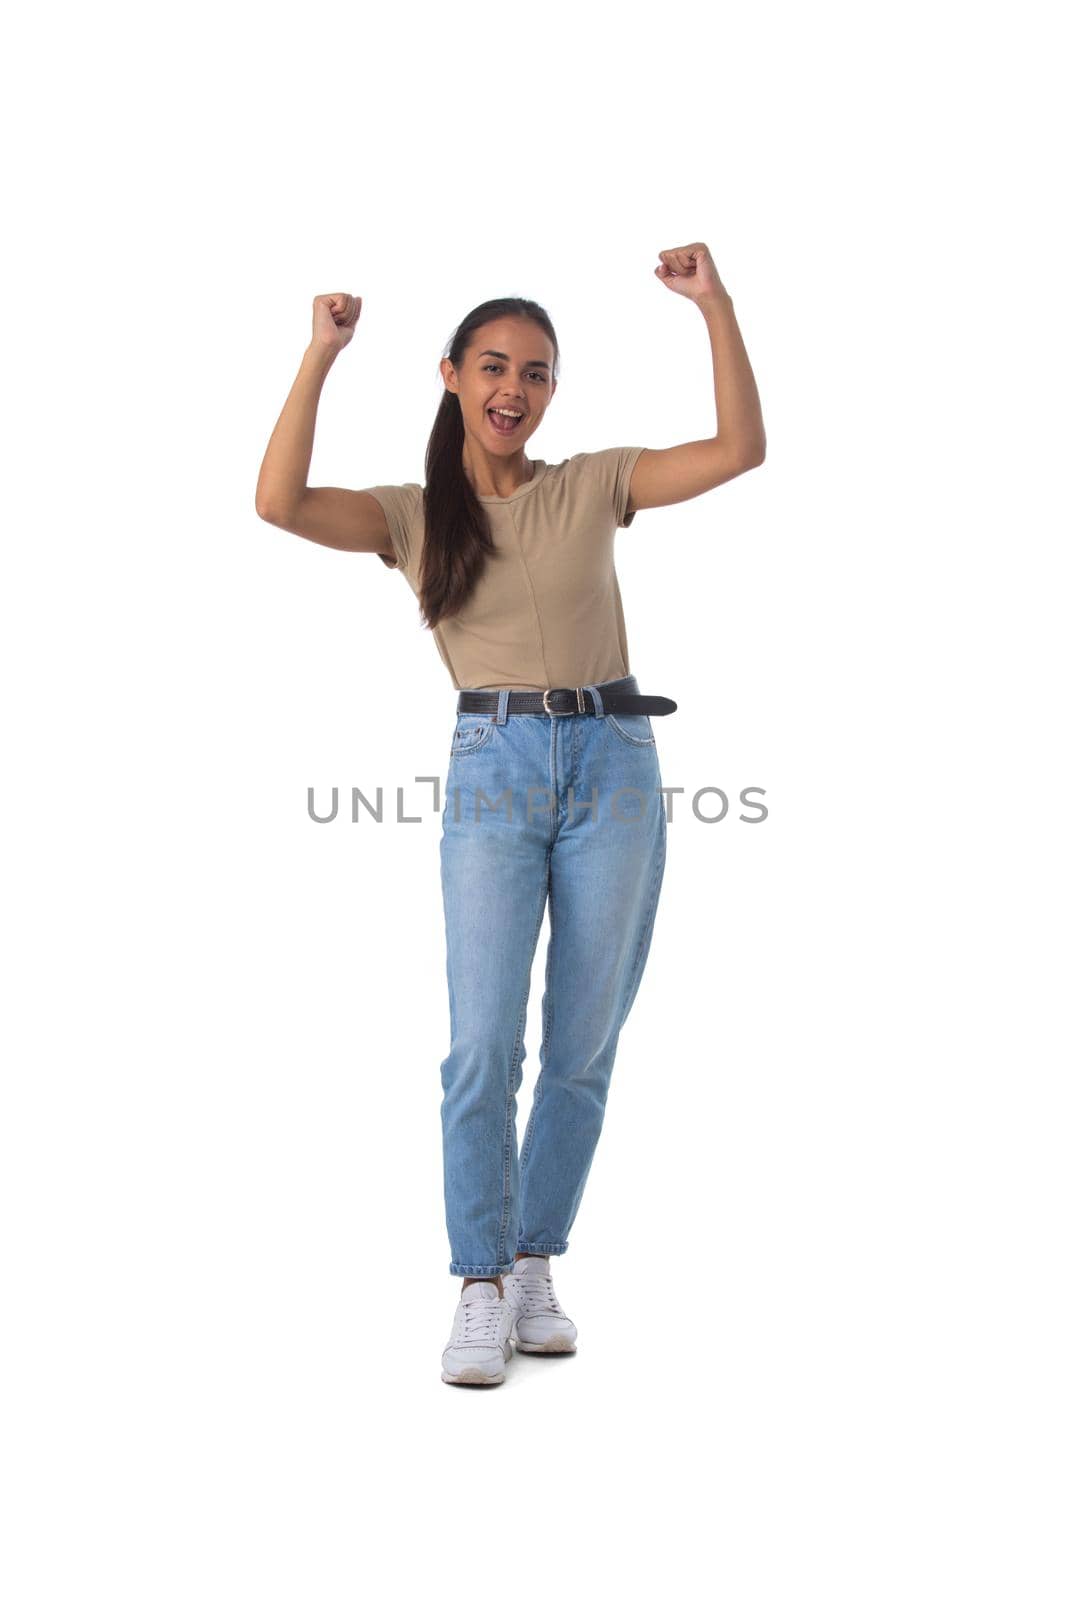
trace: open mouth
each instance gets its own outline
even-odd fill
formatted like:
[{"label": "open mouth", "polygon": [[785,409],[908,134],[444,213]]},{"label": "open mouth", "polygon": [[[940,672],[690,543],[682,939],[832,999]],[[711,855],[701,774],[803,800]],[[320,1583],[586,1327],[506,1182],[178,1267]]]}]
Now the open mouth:
[{"label": "open mouth", "polygon": [[525,419],[523,416],[515,417],[501,414],[493,408],[488,408],[488,413],[490,424],[496,432],[505,435],[514,433],[520,426]]}]

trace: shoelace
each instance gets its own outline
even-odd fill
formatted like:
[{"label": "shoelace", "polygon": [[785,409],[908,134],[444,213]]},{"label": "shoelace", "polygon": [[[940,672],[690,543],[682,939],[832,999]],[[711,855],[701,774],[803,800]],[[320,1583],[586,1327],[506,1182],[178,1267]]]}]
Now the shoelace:
[{"label": "shoelace", "polygon": [[463,1330],[457,1343],[480,1343],[489,1338],[493,1341],[498,1341],[499,1337],[498,1325],[500,1316],[505,1307],[505,1301],[500,1297],[494,1301],[487,1298],[478,1298],[473,1300],[463,1302],[464,1315]]},{"label": "shoelace", "polygon": [[552,1279],[541,1276],[513,1278],[523,1297],[526,1314],[535,1314],[539,1311],[549,1311],[563,1316],[562,1310],[556,1298]]}]

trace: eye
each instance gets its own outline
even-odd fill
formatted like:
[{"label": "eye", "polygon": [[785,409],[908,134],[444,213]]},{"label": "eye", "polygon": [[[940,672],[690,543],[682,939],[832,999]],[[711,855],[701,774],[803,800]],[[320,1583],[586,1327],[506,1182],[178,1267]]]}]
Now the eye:
[{"label": "eye", "polygon": [[[545,380],[545,375],[535,369],[530,372],[527,376],[536,377],[542,384]],[[483,371],[500,370],[498,364],[490,362],[483,367]]]}]

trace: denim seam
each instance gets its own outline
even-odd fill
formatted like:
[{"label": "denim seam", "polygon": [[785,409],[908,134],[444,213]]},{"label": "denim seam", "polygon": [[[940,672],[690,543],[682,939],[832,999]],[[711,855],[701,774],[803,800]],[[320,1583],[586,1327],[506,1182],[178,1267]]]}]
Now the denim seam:
[{"label": "denim seam", "polygon": [[475,1277],[494,1277],[513,1270],[514,1262],[491,1265],[450,1263],[450,1272],[454,1275],[459,1275]]},{"label": "denim seam", "polygon": [[484,731],[482,737],[476,740],[457,744],[453,742],[451,753],[453,757],[474,753],[485,745],[493,731],[494,724],[490,723]]},{"label": "denim seam", "polygon": [[527,1159],[524,1163],[520,1154],[520,1177],[524,1177],[528,1164],[529,1151],[532,1147],[533,1135],[536,1128],[537,1114],[543,1094],[544,1082],[547,1074],[554,1017],[554,995],[553,976],[557,959],[555,929],[551,929],[548,948],[545,995],[546,1013],[543,1024],[543,1037],[541,1053],[541,1066],[532,1100],[523,1142],[527,1152]]},{"label": "denim seam", "polygon": [[526,964],[527,980],[526,998],[521,1008],[508,1075],[504,1111],[504,1188],[498,1251],[498,1257],[503,1255],[510,1214],[511,1190],[510,1186],[511,1168],[511,1137],[512,1125],[511,1106],[513,1097],[518,1093],[515,1076],[519,1053],[524,1038],[533,960],[539,936],[549,878],[549,855],[545,853],[544,874],[541,890],[540,913],[535,919],[534,936]]},{"label": "denim seam", "polygon": [[606,712],[606,719],[620,738],[630,745],[642,748],[647,748],[655,744],[654,732],[649,739],[637,739],[626,733],[618,724],[614,715]]},{"label": "denim seam", "polygon": [[558,801],[558,769],[556,727],[558,720],[550,716],[548,732],[549,738],[549,787],[554,825],[550,843],[554,845],[559,835],[561,823],[561,808]]},{"label": "denim seam", "polygon": [[626,1000],[621,1011],[620,1031],[628,1016],[635,996],[642,961],[649,948],[653,918],[657,908],[664,874],[666,849],[665,824],[663,820],[661,799],[661,829],[656,872],[649,894],[649,901],[640,942],[630,973]]}]

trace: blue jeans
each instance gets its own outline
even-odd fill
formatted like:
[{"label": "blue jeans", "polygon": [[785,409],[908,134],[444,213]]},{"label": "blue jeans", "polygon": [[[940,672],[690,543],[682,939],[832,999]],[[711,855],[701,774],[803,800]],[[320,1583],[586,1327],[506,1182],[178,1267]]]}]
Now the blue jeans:
[{"label": "blue jeans", "polygon": [[[516,1250],[551,1255],[565,1252],[600,1134],[618,1040],[645,967],[665,865],[666,816],[652,722],[645,714],[605,715],[599,693],[607,684],[581,686],[596,705],[596,715],[509,714],[509,690],[500,691],[496,713],[459,713],[453,734],[440,843],[452,1046],[441,1066],[445,1206],[453,1276],[491,1276],[512,1270]],[[540,1068],[521,1152],[516,1164],[516,1093],[521,1081],[531,969],[547,902],[550,918]],[[638,692],[633,675],[609,685]]]}]

